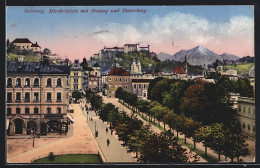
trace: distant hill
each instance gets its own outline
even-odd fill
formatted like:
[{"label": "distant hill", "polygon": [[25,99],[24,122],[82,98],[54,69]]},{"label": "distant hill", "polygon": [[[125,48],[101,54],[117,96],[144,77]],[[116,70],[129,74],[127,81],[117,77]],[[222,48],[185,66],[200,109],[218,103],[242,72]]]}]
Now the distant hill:
[{"label": "distant hill", "polygon": [[254,63],[254,57],[248,56],[246,56],[241,58],[237,60],[236,61],[236,62],[241,63]]},{"label": "distant hill", "polygon": [[240,57],[230,54],[226,53],[224,53],[219,56],[224,60],[228,60],[235,61],[239,59]]},{"label": "distant hill", "polygon": [[161,52],[157,55],[158,59],[161,59],[159,60],[164,61],[171,58],[173,56],[167,53]]},{"label": "distant hill", "polygon": [[192,65],[208,65],[214,63],[217,59],[221,61],[224,59],[217,54],[201,46],[198,46],[194,48],[189,50],[182,50],[178,52],[171,57],[171,60],[179,61],[183,62],[185,59],[185,55],[188,63]]}]

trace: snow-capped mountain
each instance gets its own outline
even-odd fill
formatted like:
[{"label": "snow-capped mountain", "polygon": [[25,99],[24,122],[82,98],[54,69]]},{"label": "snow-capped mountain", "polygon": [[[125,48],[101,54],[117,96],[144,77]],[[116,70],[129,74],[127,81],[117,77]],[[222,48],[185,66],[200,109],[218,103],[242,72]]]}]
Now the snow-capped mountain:
[{"label": "snow-capped mountain", "polygon": [[158,54],[157,55],[158,59],[162,60],[160,61],[166,61],[164,60],[169,59],[173,56],[167,53],[161,52]]},{"label": "snow-capped mountain", "polygon": [[185,56],[186,56],[187,62],[192,65],[208,65],[214,63],[217,59],[221,61],[224,59],[217,54],[203,47],[199,46],[198,46],[194,48],[189,50],[182,50],[173,55],[170,59],[172,60],[179,61],[183,62],[185,60]]},{"label": "snow-capped mountain", "polygon": [[226,53],[224,53],[219,56],[222,57],[223,60],[230,60],[235,61],[239,59],[240,57],[230,54]]}]

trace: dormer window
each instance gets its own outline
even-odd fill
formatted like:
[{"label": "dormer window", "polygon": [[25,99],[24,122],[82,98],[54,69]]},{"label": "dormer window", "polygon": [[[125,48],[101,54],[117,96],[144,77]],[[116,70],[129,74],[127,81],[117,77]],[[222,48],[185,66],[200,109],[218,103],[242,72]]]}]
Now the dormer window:
[{"label": "dormer window", "polygon": [[28,78],[26,78],[25,83],[25,87],[30,87],[30,79]]},{"label": "dormer window", "polygon": [[47,87],[51,87],[52,86],[51,82],[52,84],[51,78],[48,78],[47,81]]},{"label": "dormer window", "polygon": [[19,78],[17,78],[16,83],[16,87],[21,87],[21,79]]}]

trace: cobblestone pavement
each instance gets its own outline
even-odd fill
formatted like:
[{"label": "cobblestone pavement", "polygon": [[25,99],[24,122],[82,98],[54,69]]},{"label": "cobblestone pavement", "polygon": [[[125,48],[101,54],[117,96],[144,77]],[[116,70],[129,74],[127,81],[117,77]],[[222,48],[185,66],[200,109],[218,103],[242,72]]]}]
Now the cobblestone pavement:
[{"label": "cobblestone pavement", "polygon": [[[128,153],[127,152],[126,148],[123,147],[119,141],[115,135],[114,137],[114,131],[112,135],[111,136],[111,131],[108,127],[108,125],[101,120],[95,113],[96,112],[88,110],[88,115],[85,110],[84,108],[83,111],[85,113],[85,117],[89,117],[88,118],[88,123],[94,136],[95,130],[98,131],[98,137],[96,137],[96,140],[105,158],[107,163],[127,163],[136,162],[134,158]],[[109,139],[110,143],[111,144],[107,145],[107,139]],[[91,121],[90,122],[89,118],[90,118],[94,119]],[[106,132],[106,128],[108,128],[108,132]]]},{"label": "cobblestone pavement", "polygon": [[32,147],[32,139],[7,139],[7,163],[29,163],[33,160],[43,156],[47,156],[51,151],[55,154],[59,154],[82,153],[98,153],[98,147],[93,136],[91,131],[80,109],[79,104],[71,104],[74,109],[74,113],[71,114],[74,120],[74,124],[69,126],[73,128],[73,132],[71,136],[64,136],[64,138],[60,138],[54,137],[50,138],[41,136],[40,138],[35,139],[35,148]]}]

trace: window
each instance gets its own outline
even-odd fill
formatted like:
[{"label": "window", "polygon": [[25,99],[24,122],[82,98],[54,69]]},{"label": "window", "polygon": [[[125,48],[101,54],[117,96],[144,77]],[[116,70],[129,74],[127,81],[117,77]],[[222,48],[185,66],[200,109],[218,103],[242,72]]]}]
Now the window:
[{"label": "window", "polygon": [[249,123],[247,127],[250,132],[250,125]]},{"label": "window", "polygon": [[118,81],[118,78],[116,78],[115,81]]},{"label": "window", "polygon": [[34,86],[39,86],[39,80],[40,79],[36,78],[34,80]]},{"label": "window", "polygon": [[29,114],[29,108],[25,108],[25,114]]},{"label": "window", "polygon": [[7,115],[11,115],[12,108],[11,110],[11,108],[7,108]]},{"label": "window", "polygon": [[7,85],[7,87],[12,87],[12,78],[8,78]]},{"label": "window", "polygon": [[245,114],[245,106],[243,106],[243,111]]},{"label": "window", "polygon": [[136,89],[136,84],[134,84],[134,88]]},{"label": "window", "polygon": [[143,93],[143,97],[146,97],[146,93]]},{"label": "window", "polygon": [[252,113],[251,112],[251,108],[249,106],[248,108],[248,114]]},{"label": "window", "polygon": [[74,76],[78,76],[78,73],[74,73]]},{"label": "window", "polygon": [[50,103],[51,99],[51,93],[47,93],[47,101],[49,101]]},{"label": "window", "polygon": [[109,78],[109,82],[110,81],[113,79]]},{"label": "window", "polygon": [[61,93],[59,91],[57,94],[57,102],[61,102]]},{"label": "window", "polygon": [[38,108],[34,108],[34,114],[38,114],[39,110]]},{"label": "window", "polygon": [[27,78],[25,80],[25,87],[29,87],[30,85],[30,80],[31,79]]},{"label": "window", "polygon": [[58,107],[57,110],[57,114],[61,114],[61,108]]},{"label": "window", "polygon": [[21,93],[20,92],[16,92],[16,101],[21,101]]},{"label": "window", "polygon": [[126,84],[125,86],[126,90],[128,87]]},{"label": "window", "polygon": [[139,84],[139,88],[141,88],[141,84]]},{"label": "window", "polygon": [[122,78],[119,78],[119,81],[122,81]]},{"label": "window", "polygon": [[16,114],[20,114],[20,108],[16,108]]},{"label": "window", "polygon": [[12,94],[13,93],[9,92],[7,94],[7,102],[12,102]]},{"label": "window", "polygon": [[61,87],[61,78],[58,78],[57,81],[57,87]]},{"label": "window", "polygon": [[146,84],[144,84],[144,88],[146,88]]},{"label": "window", "polygon": [[238,105],[238,111],[241,112],[241,105]]},{"label": "window", "polygon": [[34,101],[37,102],[39,101],[39,94],[40,93],[36,92],[34,94]]},{"label": "window", "polygon": [[24,101],[26,102],[30,102],[30,93],[26,92],[28,93],[25,93],[25,97]]},{"label": "window", "polygon": [[51,78],[48,78],[47,81],[47,87],[51,87],[52,86],[51,82],[52,84]]},{"label": "window", "polygon": [[125,79],[126,83],[128,80],[126,77]]},{"label": "window", "polygon": [[16,83],[16,87],[21,87],[21,79],[19,78],[17,78]]},{"label": "window", "polygon": [[245,129],[245,123],[243,123],[243,129]]},{"label": "window", "polygon": [[51,114],[51,108],[47,108],[47,114]]}]

